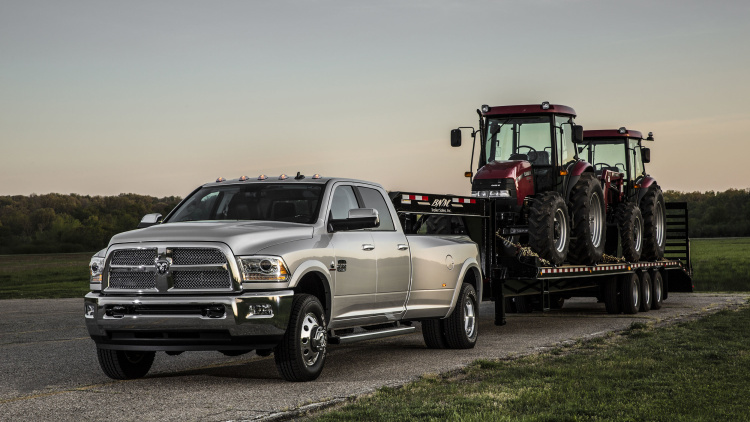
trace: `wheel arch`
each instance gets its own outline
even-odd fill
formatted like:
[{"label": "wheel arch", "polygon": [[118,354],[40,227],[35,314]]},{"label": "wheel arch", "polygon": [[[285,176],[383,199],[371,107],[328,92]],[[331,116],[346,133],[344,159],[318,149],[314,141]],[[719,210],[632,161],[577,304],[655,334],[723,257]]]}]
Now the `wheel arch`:
[{"label": "wheel arch", "polygon": [[315,261],[308,261],[299,266],[295,272],[289,286],[296,294],[303,293],[310,294],[318,298],[324,308],[326,315],[326,320],[330,321],[332,306],[332,299],[331,295],[332,288],[332,284],[328,270],[322,263]]},{"label": "wheel arch", "polygon": [[568,200],[569,202],[571,192],[573,188],[584,174],[591,174],[595,176],[594,167],[589,163],[585,161],[578,161],[570,166],[568,172],[568,180],[564,198],[567,204]]}]

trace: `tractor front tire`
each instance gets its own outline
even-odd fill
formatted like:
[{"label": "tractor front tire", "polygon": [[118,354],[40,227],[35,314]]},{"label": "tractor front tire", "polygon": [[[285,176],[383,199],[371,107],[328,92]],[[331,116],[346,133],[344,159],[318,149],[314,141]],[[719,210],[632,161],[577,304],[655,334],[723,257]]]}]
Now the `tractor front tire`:
[{"label": "tractor front tire", "polygon": [[601,260],[604,252],[606,228],[604,196],[602,188],[599,182],[592,173],[584,173],[571,191],[569,201],[570,216],[572,223],[570,249],[568,256],[569,260],[572,264],[592,265]]},{"label": "tractor front tire", "polygon": [[555,265],[561,265],[567,257],[570,239],[568,209],[561,195],[556,192],[545,192],[537,196],[530,201],[528,235],[530,248],[542,258]]},{"label": "tractor front tire", "polygon": [[664,255],[666,240],[666,210],[663,195],[661,189],[656,185],[652,185],[640,201],[640,209],[642,213],[644,222],[644,244],[642,256],[643,260],[656,261],[662,259]]},{"label": "tractor front tire", "polygon": [[616,210],[616,219],[620,234],[622,254],[626,261],[631,262],[638,262],[641,256],[643,248],[643,218],[640,210],[635,204],[629,203],[621,203]]}]

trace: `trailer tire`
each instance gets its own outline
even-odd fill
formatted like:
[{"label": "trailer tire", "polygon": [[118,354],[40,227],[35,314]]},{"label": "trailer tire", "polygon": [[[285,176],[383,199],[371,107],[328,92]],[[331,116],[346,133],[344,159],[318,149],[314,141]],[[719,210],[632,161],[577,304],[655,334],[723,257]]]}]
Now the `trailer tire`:
[{"label": "trailer tire", "polygon": [[274,357],[277,368],[282,377],[288,381],[310,381],[316,379],[322,371],[325,362],[327,343],[327,329],[325,321],[325,313],[322,305],[316,297],[308,294],[299,294],[294,296],[288,327],[280,342],[274,350]]},{"label": "trailer tire", "polygon": [[476,291],[472,285],[467,283],[463,283],[460,289],[458,300],[454,309],[450,316],[444,322],[445,332],[445,336],[448,346],[452,349],[469,349],[474,347],[476,343],[478,335],[478,303]]},{"label": "trailer tire", "polygon": [[621,275],[621,285],[620,289],[621,297],[622,309],[625,314],[635,314],[639,311],[641,303],[640,290],[641,292],[639,277],[634,273]]},{"label": "trailer tire", "polygon": [[642,257],[645,260],[656,261],[662,259],[664,255],[666,242],[666,210],[662,191],[658,185],[652,185],[640,201],[640,208],[642,213],[644,224],[644,243]]},{"label": "trailer tire", "polygon": [[542,258],[556,265],[561,265],[565,260],[568,254],[570,239],[570,229],[568,209],[561,195],[556,192],[546,192],[538,195],[530,201],[528,224],[529,247]]},{"label": "trailer tire", "polygon": [[130,351],[105,349],[97,348],[97,355],[100,366],[103,372],[109,377],[113,379],[121,380],[141,378],[147,374],[153,363],[155,356],[155,352],[151,351]]},{"label": "trailer tire", "polygon": [[651,273],[652,285],[652,300],[651,309],[656,310],[661,309],[663,302],[663,295],[664,291],[663,278],[661,272],[657,270]]},{"label": "trailer tire", "polygon": [[622,254],[626,261],[631,262],[638,262],[641,256],[643,248],[643,218],[640,210],[634,203],[622,203],[617,207],[615,215],[619,230],[621,244]]},{"label": "trailer tire", "polygon": [[569,201],[570,217],[572,222],[570,248],[568,256],[568,260],[573,264],[592,265],[601,260],[604,252],[606,228],[604,196],[602,188],[599,182],[592,173],[584,173],[571,191]]},{"label": "trailer tire", "polygon": [[423,338],[428,349],[446,349],[448,346],[444,330],[444,320],[438,319],[432,319],[421,321]]},{"label": "trailer tire", "polygon": [[611,279],[605,281],[603,287],[603,297],[605,305],[606,310],[608,314],[620,314],[622,310],[621,302],[618,293],[618,283],[616,278],[612,277]]},{"label": "trailer tire", "polygon": [[652,281],[650,276],[647,271],[640,272],[640,284],[641,290],[640,289],[641,302],[640,309],[638,309],[642,312],[647,312],[651,310],[652,306]]},{"label": "trailer tire", "polygon": [[529,296],[517,296],[512,298],[512,300],[515,306],[516,313],[533,313],[533,307]]}]

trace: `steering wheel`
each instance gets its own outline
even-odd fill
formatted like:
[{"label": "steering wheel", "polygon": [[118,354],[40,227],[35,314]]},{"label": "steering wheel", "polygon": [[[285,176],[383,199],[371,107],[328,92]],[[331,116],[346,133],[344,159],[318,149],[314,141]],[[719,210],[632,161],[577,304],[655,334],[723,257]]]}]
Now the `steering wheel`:
[{"label": "steering wheel", "polygon": [[538,154],[537,152],[533,147],[525,145],[520,145],[516,148],[518,149],[525,148],[529,149],[529,151],[527,155],[526,153],[529,162],[534,162],[538,158]]},{"label": "steering wheel", "polygon": [[600,170],[602,170],[606,167],[614,167],[606,163],[597,163],[594,165],[595,169],[600,166]]}]

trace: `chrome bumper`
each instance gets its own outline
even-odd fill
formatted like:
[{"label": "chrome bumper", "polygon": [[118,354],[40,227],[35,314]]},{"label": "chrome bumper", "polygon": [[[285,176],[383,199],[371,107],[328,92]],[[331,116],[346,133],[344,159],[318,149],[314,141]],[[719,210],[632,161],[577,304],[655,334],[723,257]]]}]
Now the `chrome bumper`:
[{"label": "chrome bumper", "polygon": [[271,292],[255,292],[234,296],[225,295],[217,296],[117,296],[88,293],[84,300],[84,314],[89,334],[100,348],[127,350],[157,350],[174,351],[197,350],[244,350],[272,348],[279,342],[287,328],[294,293],[290,290]]}]

